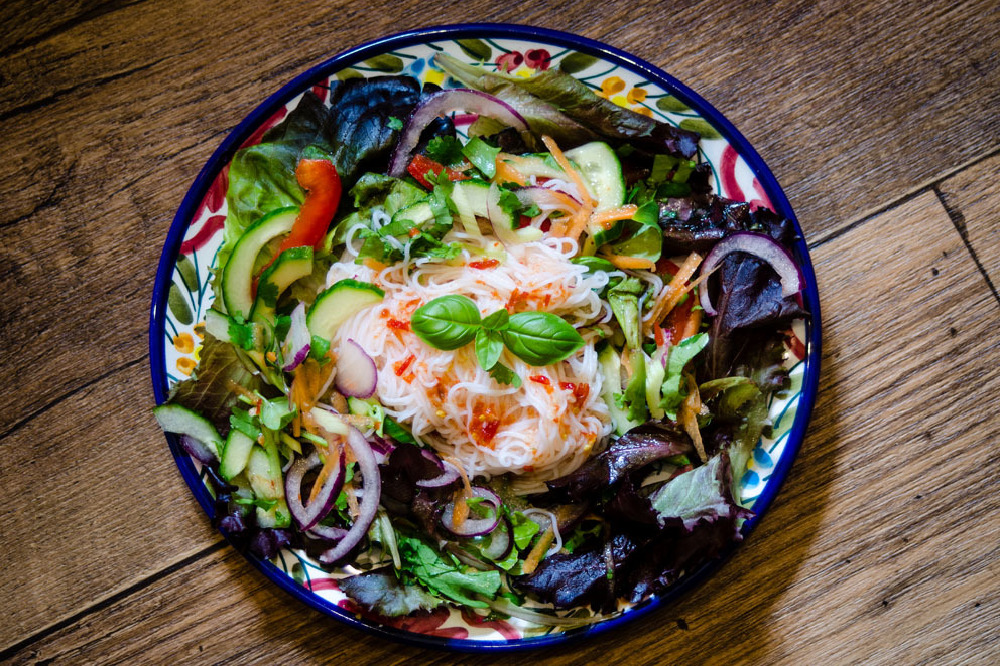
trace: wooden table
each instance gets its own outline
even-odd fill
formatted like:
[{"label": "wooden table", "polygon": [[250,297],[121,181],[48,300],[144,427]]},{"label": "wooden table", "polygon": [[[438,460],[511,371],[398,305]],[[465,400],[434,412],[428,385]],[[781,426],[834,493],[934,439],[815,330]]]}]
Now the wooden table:
[{"label": "wooden table", "polygon": [[1000,660],[1000,416],[1000,296],[1000,11],[991,0],[732,3],[585,3],[505,5],[477,0],[435,5],[409,0],[356,3],[276,0],[268,3],[130,0],[81,0],[48,3],[8,0],[0,10],[0,124],[4,155],[0,160],[0,341],[5,389],[0,396],[0,553],[0,661],[85,663],[484,662],[491,659],[416,649],[371,638],[307,608],[279,590],[222,541],[190,495],[152,418],[146,331],[154,269],[173,211],[217,143],[262,99],[299,72],[360,41],[433,22],[510,21],[567,29],[628,50],[675,74],[726,114],[757,148],[786,190],[808,237],[823,303],[824,349],[820,397],[805,444],[778,499],[744,547],[708,582],[672,605],[600,638],[505,661],[668,663],[995,663]]}]

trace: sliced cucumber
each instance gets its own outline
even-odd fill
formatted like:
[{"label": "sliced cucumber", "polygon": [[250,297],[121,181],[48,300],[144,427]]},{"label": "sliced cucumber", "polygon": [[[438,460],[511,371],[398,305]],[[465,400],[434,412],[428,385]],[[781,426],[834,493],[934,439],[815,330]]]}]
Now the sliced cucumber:
[{"label": "sliced cucumber", "polygon": [[284,498],[282,474],[276,451],[272,455],[262,447],[252,447],[246,465],[246,476],[256,497],[265,500],[275,500]]},{"label": "sliced cucumber", "polygon": [[607,405],[614,425],[616,434],[623,435],[632,428],[640,424],[628,418],[627,410],[619,407],[614,394],[622,394],[621,371],[621,359],[610,343],[599,354],[598,359],[600,364],[602,379],[601,397]]},{"label": "sliced cucumber", "polygon": [[597,202],[594,212],[601,212],[623,206],[625,198],[625,183],[619,158],[608,144],[601,142],[591,142],[565,152],[566,157],[575,163]]},{"label": "sliced cucumber", "polygon": [[257,297],[254,303],[250,318],[259,321],[272,321],[274,317],[275,306],[282,293],[295,281],[311,274],[313,269],[313,248],[308,246],[287,248],[262,274],[258,283]]},{"label": "sliced cucumber", "polygon": [[366,308],[381,302],[385,293],[375,285],[351,279],[345,279],[336,283],[319,294],[307,314],[307,326],[311,335],[319,336],[331,341],[342,323],[355,314]]},{"label": "sliced cucumber", "polygon": [[527,177],[533,176],[541,178],[566,179],[567,175],[563,170],[547,152],[538,154],[518,156],[517,160],[507,160],[510,165],[520,173]]},{"label": "sliced cucumber", "polygon": [[256,507],[256,518],[258,527],[263,528],[288,528],[291,524],[291,515],[286,502],[283,498],[275,501],[275,503],[270,509],[266,510],[260,507]]},{"label": "sliced cucumber", "polygon": [[[626,190],[620,161],[616,153],[608,144],[601,142],[592,142],[565,152],[566,156],[576,164],[592,195],[598,201],[593,212],[598,213],[620,207],[624,205]],[[596,248],[619,238],[624,228],[624,221],[618,220],[609,229],[594,223],[588,227],[588,234],[593,240]]]},{"label": "sliced cucumber", "polygon": [[242,472],[246,467],[255,443],[253,439],[234,427],[230,431],[222,453],[219,470],[224,479],[228,481]]},{"label": "sliced cucumber", "polygon": [[211,422],[196,412],[181,405],[173,403],[169,403],[156,406],[153,410],[154,416],[162,429],[166,432],[189,436],[197,440],[206,446],[218,460],[219,452],[223,447],[223,440]]},{"label": "sliced cucumber", "polygon": [[392,222],[396,222],[402,220],[407,220],[419,226],[435,218],[434,213],[427,201],[419,201],[397,211],[392,217]]},{"label": "sliced cucumber", "polygon": [[222,280],[222,295],[228,314],[232,316],[248,317],[254,304],[252,289],[252,280],[257,258],[263,248],[273,239],[290,231],[299,212],[298,207],[286,207],[269,213],[250,225],[236,243],[223,271]]}]

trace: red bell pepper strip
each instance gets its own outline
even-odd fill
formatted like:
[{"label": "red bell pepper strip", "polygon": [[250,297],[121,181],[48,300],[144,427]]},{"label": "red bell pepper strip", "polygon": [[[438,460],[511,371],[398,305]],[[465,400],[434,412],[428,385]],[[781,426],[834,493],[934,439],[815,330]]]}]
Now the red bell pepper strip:
[{"label": "red bell pepper strip", "polygon": [[300,186],[306,190],[306,196],[289,235],[284,239],[275,256],[291,247],[310,246],[316,247],[320,244],[330,225],[337,210],[342,191],[341,182],[335,166],[330,161],[323,159],[303,159],[297,165],[295,175]]},{"label": "red bell pepper strip", "polygon": [[[290,232],[284,239],[272,258],[263,268],[261,272],[269,267],[286,249],[304,246],[319,247],[337,211],[342,190],[341,182],[334,164],[324,159],[304,159],[299,161],[295,173],[298,184],[306,191],[306,196]],[[252,292],[256,297],[257,281],[256,276],[252,283]]]},{"label": "red bell pepper strip", "polygon": [[469,179],[470,175],[460,170],[449,167],[445,167],[441,164],[429,158],[422,154],[418,154],[413,157],[407,169],[408,173],[427,189],[432,189],[434,185],[425,178],[428,172],[433,173],[435,177],[439,176],[443,171],[447,171],[448,178],[453,181]]}]

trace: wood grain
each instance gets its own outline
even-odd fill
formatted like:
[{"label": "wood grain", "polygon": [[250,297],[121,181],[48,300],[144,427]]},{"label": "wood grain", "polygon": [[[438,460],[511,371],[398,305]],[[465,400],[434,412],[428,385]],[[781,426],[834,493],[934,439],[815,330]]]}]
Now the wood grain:
[{"label": "wood grain", "polygon": [[746,544],[708,582],[678,602],[603,637],[530,655],[554,663],[996,663],[1000,658],[1000,499],[996,498],[1000,338],[997,334],[1000,213],[1000,7],[997,3],[891,0],[748,3],[635,3],[498,5],[479,0],[441,5],[429,19],[426,3],[291,2],[80,0],[43,4],[14,0],[0,6],[0,130],[5,138],[0,183],[0,373],[9,388],[0,393],[0,547],[6,556],[0,584],[6,621],[0,631],[0,660],[80,663],[206,661],[519,663],[523,656],[481,657],[413,649],[360,634],[291,600],[225,545],[189,494],[151,417],[146,331],[153,271],[173,213],[199,169],[228,131],[260,101],[297,73],[350,46],[397,30],[473,19],[546,25],[603,40],[664,68],[705,96],[748,136],[783,184],[813,245],[824,310],[824,370],[820,400],[805,445],[779,498]]},{"label": "wood grain", "polygon": [[1000,282],[1000,240],[997,235],[998,222],[1000,218],[1000,156],[994,156],[963,171],[941,184],[939,189],[954,221],[995,288]]},{"label": "wood grain", "polygon": [[[695,663],[704,660],[714,663],[917,662],[928,658],[960,662],[996,655],[1000,615],[1000,503],[992,483],[998,473],[992,446],[1000,435],[1000,421],[989,407],[1000,386],[1000,367],[980,361],[997,355],[997,337],[990,334],[1000,309],[937,198],[929,192],[817,248],[814,254],[824,306],[825,355],[821,397],[807,441],[780,496],[751,538],[712,579],[681,601],[601,638],[536,653],[547,662]],[[359,663],[454,662],[454,655],[397,646],[340,626],[285,596],[228,548],[173,573],[20,651],[14,663],[56,658],[93,662],[130,661],[139,657],[272,663],[279,658],[297,663],[350,659]],[[929,319],[951,323],[929,333],[923,323]],[[469,656],[462,663],[488,663],[495,659]],[[886,236],[899,239],[888,248],[879,241]],[[946,408],[960,394],[961,409]],[[896,276],[891,289],[885,289],[886,275]]]},{"label": "wood grain", "polygon": [[70,396],[0,442],[4,473],[0,477],[0,494],[7,499],[0,509],[0,549],[17,567],[6,567],[0,579],[0,598],[18,601],[4,604],[4,622],[0,627],[0,649],[63,619],[222,539],[214,532],[178,472],[162,434],[151,419],[136,419],[136,414],[153,408],[147,366],[139,361]]}]

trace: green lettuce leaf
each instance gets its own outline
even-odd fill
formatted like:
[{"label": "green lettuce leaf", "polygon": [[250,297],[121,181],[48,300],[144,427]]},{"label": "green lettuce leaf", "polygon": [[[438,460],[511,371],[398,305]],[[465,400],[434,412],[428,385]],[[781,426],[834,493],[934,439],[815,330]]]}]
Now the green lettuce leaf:
[{"label": "green lettuce leaf", "polygon": [[170,394],[170,401],[180,404],[201,414],[214,424],[221,435],[225,436],[230,428],[230,415],[234,406],[238,404],[238,399],[230,387],[229,382],[233,382],[251,391],[259,391],[263,385],[262,380],[245,367],[231,345],[206,334],[198,365],[192,377],[175,385]]},{"label": "green lettuce leaf", "polygon": [[477,594],[493,599],[499,589],[501,582],[500,573],[496,571],[485,571],[469,570],[453,559],[448,559],[421,539],[397,534],[398,547],[404,569],[430,591],[450,600],[472,607],[480,608],[489,607],[486,603],[476,598]]}]

